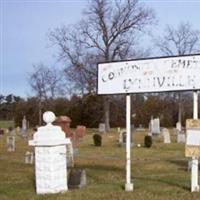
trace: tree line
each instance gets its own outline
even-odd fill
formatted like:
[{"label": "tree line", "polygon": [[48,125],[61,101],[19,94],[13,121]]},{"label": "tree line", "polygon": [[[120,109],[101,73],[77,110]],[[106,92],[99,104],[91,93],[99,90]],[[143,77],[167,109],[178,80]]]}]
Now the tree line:
[{"label": "tree line", "polygon": [[[93,128],[97,128],[99,123],[104,122],[104,111],[102,103],[103,96],[98,96],[95,94],[88,94],[82,96],[74,95],[69,98],[57,97],[59,98],[51,98],[42,101],[40,107],[39,106],[37,97],[32,97],[25,99],[11,95],[5,96],[1,95],[0,112],[0,120],[15,120],[15,126],[21,126],[23,117],[25,115],[31,127],[34,127],[40,123],[39,120],[40,108],[42,113],[48,110],[53,111],[57,116],[62,115],[68,115],[72,120],[71,126],[75,127],[78,125],[84,125]],[[160,118],[161,126],[166,127],[174,127],[178,119],[179,99],[177,93],[171,92],[169,93],[147,94],[132,94],[132,114],[131,123],[137,127],[141,124],[145,127],[147,127],[152,116]],[[111,127],[125,127],[125,122],[126,118],[125,111],[125,95],[115,95],[110,102],[110,123]],[[186,118],[192,118],[192,109],[193,103],[192,92],[182,92],[182,123],[184,126]]]}]

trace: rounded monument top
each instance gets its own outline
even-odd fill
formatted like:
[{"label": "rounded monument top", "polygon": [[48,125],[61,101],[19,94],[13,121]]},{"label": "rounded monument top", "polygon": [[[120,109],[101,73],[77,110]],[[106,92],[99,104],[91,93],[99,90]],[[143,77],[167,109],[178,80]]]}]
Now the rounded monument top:
[{"label": "rounded monument top", "polygon": [[56,118],[55,114],[51,111],[47,111],[43,114],[43,118],[44,122],[46,122],[48,124],[53,122],[53,120],[54,122]]}]

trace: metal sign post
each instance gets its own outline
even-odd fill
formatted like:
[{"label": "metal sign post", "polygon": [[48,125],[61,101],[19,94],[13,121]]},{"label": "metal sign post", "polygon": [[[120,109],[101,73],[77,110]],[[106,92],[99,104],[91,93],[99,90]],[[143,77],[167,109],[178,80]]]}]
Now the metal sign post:
[{"label": "metal sign post", "polygon": [[126,176],[125,191],[133,191],[133,184],[131,182],[131,124],[131,98],[130,94],[127,94],[126,97]]},{"label": "metal sign post", "polygon": [[[198,158],[196,157],[192,157],[191,175],[191,192],[197,192],[199,191],[198,178]],[[193,119],[198,119],[198,93],[197,91],[193,91]]]}]

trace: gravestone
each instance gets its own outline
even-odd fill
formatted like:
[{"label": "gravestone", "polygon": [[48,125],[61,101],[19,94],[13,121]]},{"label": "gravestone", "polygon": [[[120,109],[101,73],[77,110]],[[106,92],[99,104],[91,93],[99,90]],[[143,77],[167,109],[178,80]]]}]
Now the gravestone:
[{"label": "gravestone", "polygon": [[126,137],[125,139],[126,133],[126,129],[121,129],[120,133],[119,134],[119,145],[121,146],[125,144],[126,144]]},{"label": "gravestone", "polygon": [[[119,146],[126,146],[126,129],[122,129],[120,132],[119,137]],[[131,132],[131,148],[133,145],[132,141],[133,137],[132,139],[133,134]]]},{"label": "gravestone", "polygon": [[67,150],[66,149],[67,155],[67,167],[74,167],[74,153],[72,144],[71,139],[66,146]]},{"label": "gravestone", "polygon": [[24,116],[22,122],[22,131],[27,131],[27,123],[26,116]]},{"label": "gravestone", "polygon": [[76,148],[77,150],[78,146],[79,142],[80,142],[78,136],[77,137],[76,132],[71,132],[70,137],[70,139],[72,143],[73,148],[75,149]]},{"label": "gravestone", "polygon": [[164,138],[164,143],[167,144],[171,143],[169,130],[167,128],[163,128],[162,133],[162,134]]},{"label": "gravestone", "polygon": [[35,166],[36,186],[36,190],[37,194],[44,194],[64,192],[68,190],[67,183],[67,169],[66,150],[66,146],[70,141],[70,139],[65,137],[65,133],[62,131],[61,127],[52,125],[52,123],[56,118],[53,112],[48,111],[43,114],[43,120],[48,124],[45,126],[39,127],[37,132],[33,135],[33,140],[29,141],[29,145],[35,146]]},{"label": "gravestone", "polygon": [[121,129],[120,127],[117,127],[117,132],[120,133]]},{"label": "gravestone", "polygon": [[176,124],[176,129],[180,132],[182,128],[181,124],[182,123],[178,122]]},{"label": "gravestone", "polygon": [[177,143],[185,143],[186,141],[186,136],[182,130],[181,132],[177,134]]},{"label": "gravestone", "polygon": [[76,169],[72,169],[69,174],[68,185],[68,186],[70,189],[79,188],[83,188],[81,187],[86,186],[86,174],[85,170]]},{"label": "gravestone", "polygon": [[62,131],[64,131],[66,135],[66,137],[71,137],[72,132],[71,132],[70,128],[71,120],[68,116],[58,116],[53,124],[60,126],[62,129]]},{"label": "gravestone", "polygon": [[25,164],[33,164],[34,159],[33,152],[31,152],[27,151],[25,154]]},{"label": "gravestone", "polygon": [[152,136],[152,132],[150,131],[148,131],[147,135],[150,136]]},{"label": "gravestone", "polygon": [[7,150],[8,152],[12,152],[15,151],[15,137],[13,136],[7,136]]},{"label": "gravestone", "polygon": [[105,123],[99,123],[99,127],[98,131],[101,133],[106,133],[106,130]]},{"label": "gravestone", "polygon": [[15,129],[12,128],[14,127],[9,127],[8,130],[8,136],[15,136]]},{"label": "gravestone", "polygon": [[17,133],[19,133],[21,129],[20,129],[19,125],[18,127],[15,128],[17,129],[15,129]]},{"label": "gravestone", "polygon": [[9,132],[10,131],[6,128],[5,130],[5,134],[8,134]]},{"label": "gravestone", "polygon": [[136,129],[139,131],[145,131],[145,129],[143,125],[144,124],[139,124],[139,127]]},{"label": "gravestone", "polygon": [[81,125],[79,125],[76,127],[75,134],[76,132],[76,137],[77,137],[79,141],[83,139],[83,138],[86,134],[86,127]]},{"label": "gravestone", "polygon": [[2,129],[0,129],[0,135],[4,135],[4,130]]},{"label": "gravestone", "polygon": [[131,133],[133,133],[135,128],[134,124],[131,124]]},{"label": "gravestone", "polygon": [[27,127],[27,123],[26,116],[24,116],[22,122],[22,126],[21,133],[23,137],[27,137],[28,131],[27,133],[28,128]]},{"label": "gravestone", "polygon": [[188,171],[191,171],[192,164],[192,160],[189,160],[188,163]]},{"label": "gravestone", "polygon": [[149,127],[150,129],[150,133],[151,131],[152,135],[155,135],[160,134],[160,119],[158,118],[154,118],[156,119],[151,119]]}]

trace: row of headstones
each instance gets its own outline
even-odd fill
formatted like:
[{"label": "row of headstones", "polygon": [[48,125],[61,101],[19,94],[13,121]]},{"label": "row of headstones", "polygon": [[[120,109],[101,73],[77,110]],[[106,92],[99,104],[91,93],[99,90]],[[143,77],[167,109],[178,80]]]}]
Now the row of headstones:
[{"label": "row of headstones", "polygon": [[[174,132],[177,138],[177,140],[176,138],[177,143],[185,143],[186,141],[186,133],[185,135],[184,131],[179,131],[176,129],[174,129]],[[162,128],[161,133],[163,137],[164,141],[162,141],[166,144],[171,143],[170,133],[168,129],[166,128]],[[148,135],[152,136],[153,134],[150,132],[148,132]]]},{"label": "row of headstones", "polygon": [[[124,146],[126,143],[126,129],[122,129],[122,131],[119,127],[118,129],[119,137],[119,144],[120,146]],[[163,137],[164,141],[163,142],[164,144],[168,144],[171,143],[170,133],[168,129],[167,128],[163,128],[161,132],[162,132]],[[179,130],[177,135],[177,131],[175,128],[175,132],[177,136],[177,143],[185,143],[186,139],[185,133],[182,131],[179,132]],[[151,132],[148,132],[148,135],[152,136]],[[131,141],[132,139],[132,133],[133,133],[131,130]]]},{"label": "row of headstones", "polygon": [[[170,134],[168,129],[164,128],[163,128],[161,132],[160,123],[160,119],[158,118],[152,119],[154,118],[152,118],[149,124],[149,131],[148,135],[153,135],[160,134],[162,131],[162,134],[164,138],[164,143],[171,143]],[[177,135],[177,143],[185,143],[186,139],[186,137],[184,131],[183,131],[180,123],[178,121],[176,124],[176,128],[174,130],[175,135]]]}]

